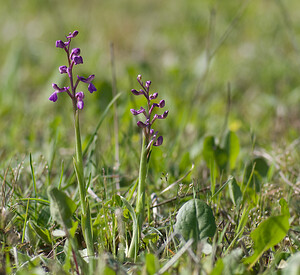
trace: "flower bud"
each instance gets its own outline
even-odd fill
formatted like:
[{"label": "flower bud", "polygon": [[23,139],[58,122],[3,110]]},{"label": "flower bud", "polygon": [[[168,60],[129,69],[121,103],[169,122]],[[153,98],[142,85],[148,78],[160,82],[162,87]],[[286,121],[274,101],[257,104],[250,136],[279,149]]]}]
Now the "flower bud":
[{"label": "flower bud", "polygon": [[146,81],[145,86],[147,88],[149,88],[151,84],[151,81],[149,80],[150,81]]},{"label": "flower bud", "polygon": [[137,115],[143,113],[145,113],[145,110],[142,106],[139,110],[131,109],[130,110],[133,115]]},{"label": "flower bud", "polygon": [[159,107],[162,108],[165,106],[165,100],[161,100],[159,104]]},{"label": "flower bud", "polygon": [[61,74],[66,73],[67,73],[67,68],[68,70],[67,66],[61,66],[60,65],[59,70]]},{"label": "flower bud", "polygon": [[148,126],[146,124],[141,121],[138,121],[137,124],[138,127],[142,128],[146,128]]},{"label": "flower bud", "polygon": [[168,110],[164,112],[162,116],[163,120],[164,119],[168,116],[169,111]]},{"label": "flower bud", "polygon": [[158,93],[153,93],[155,94],[151,94],[149,97],[150,100],[156,99],[158,97]]},{"label": "flower bud", "polygon": [[56,43],[56,47],[61,48],[65,48],[65,43],[61,40],[57,40]]},{"label": "flower bud", "polygon": [[134,89],[132,89],[131,92],[135,95],[139,95],[142,94],[138,91]]},{"label": "flower bud", "polygon": [[76,55],[74,56],[79,56],[80,54],[80,48],[73,48],[71,52],[71,56]]},{"label": "flower bud", "polygon": [[159,136],[155,143],[153,143],[154,146],[158,146],[162,145],[163,141],[163,137],[161,136]]}]

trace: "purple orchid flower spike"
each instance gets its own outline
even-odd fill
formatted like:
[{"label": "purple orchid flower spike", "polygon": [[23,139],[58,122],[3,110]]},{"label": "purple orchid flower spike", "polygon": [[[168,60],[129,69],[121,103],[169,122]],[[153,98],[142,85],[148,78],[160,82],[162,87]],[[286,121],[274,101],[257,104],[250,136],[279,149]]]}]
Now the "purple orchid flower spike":
[{"label": "purple orchid flower spike", "polygon": [[165,119],[170,111],[166,111],[160,115],[156,114],[152,114],[155,108],[155,107],[160,108],[165,108],[165,100],[160,100],[159,104],[155,102],[152,103],[153,100],[157,99],[158,93],[156,92],[152,94],[149,93],[151,84],[150,80],[146,81],[145,84],[142,81],[142,76],[138,74],[137,80],[141,87],[140,91],[133,89],[130,91],[136,96],[140,95],[144,95],[147,101],[148,111],[147,111],[142,107],[138,110],[134,109],[130,109],[131,113],[136,116],[137,115],[142,114],[146,117],[146,122],[138,121],[137,126],[143,129],[147,142],[147,148],[150,148],[151,145],[158,146],[162,145],[163,141],[163,136],[157,136],[158,132],[156,132],[151,128],[154,122],[158,119]]},{"label": "purple orchid flower spike", "polygon": [[56,84],[52,85],[55,91],[51,95],[49,98],[49,101],[56,102],[58,98],[58,93],[65,92],[69,95],[73,102],[74,109],[82,110],[84,106],[84,102],[83,101],[84,97],[84,93],[80,92],[76,93],[77,87],[80,81],[88,84],[88,92],[92,93],[97,90],[95,86],[91,83],[95,76],[96,75],[91,75],[87,78],[82,77],[78,76],[76,83],[74,83],[73,78],[73,69],[74,65],[83,64],[83,59],[81,55],[80,56],[81,52],[80,48],[76,48],[70,49],[71,40],[78,35],[78,31],[76,30],[70,33],[66,37],[67,41],[65,43],[61,40],[56,40],[56,47],[64,49],[67,54],[68,58],[68,66],[64,65],[59,67],[59,72],[62,74],[67,74],[69,78],[70,82],[70,87],[59,88]]}]

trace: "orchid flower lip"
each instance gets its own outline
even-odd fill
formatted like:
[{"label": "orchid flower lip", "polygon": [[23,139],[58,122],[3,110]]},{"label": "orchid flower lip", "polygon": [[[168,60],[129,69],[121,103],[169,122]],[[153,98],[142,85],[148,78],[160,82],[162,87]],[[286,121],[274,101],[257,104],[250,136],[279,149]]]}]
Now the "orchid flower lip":
[{"label": "orchid flower lip", "polygon": [[54,94],[53,92],[49,98],[50,101],[55,102],[56,102],[58,98],[57,93],[55,90]]},{"label": "orchid flower lip", "polygon": [[83,64],[83,58],[80,56],[76,56],[73,58],[75,65],[82,64]]}]

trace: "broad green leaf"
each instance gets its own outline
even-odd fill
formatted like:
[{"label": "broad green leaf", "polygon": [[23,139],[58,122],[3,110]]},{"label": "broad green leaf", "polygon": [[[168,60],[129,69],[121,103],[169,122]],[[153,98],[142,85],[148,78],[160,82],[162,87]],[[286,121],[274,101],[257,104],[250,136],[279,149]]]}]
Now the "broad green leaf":
[{"label": "broad green leaf", "polygon": [[206,237],[211,237],[215,234],[216,228],[215,219],[211,208],[204,202],[198,199],[192,199],[185,203],[180,209],[176,217],[175,232],[180,233],[185,240],[193,238],[196,244],[199,239],[200,240]]},{"label": "broad green leaf", "polygon": [[234,169],[236,164],[236,160],[238,156],[240,149],[239,139],[235,133],[231,131],[229,131],[226,136],[225,141],[225,149],[227,153],[229,160],[229,165],[230,169]]},{"label": "broad green leaf", "polygon": [[59,190],[55,187],[49,187],[48,190],[48,194],[50,201],[50,212],[53,219],[58,223],[68,228],[72,228],[72,216],[75,211],[77,207],[75,203],[62,191]]},{"label": "broad green leaf", "polygon": [[254,243],[254,251],[253,255],[245,259],[244,263],[250,264],[250,269],[254,265],[265,251],[279,243],[286,235],[289,229],[289,218],[290,216],[287,210],[287,205],[283,198],[280,202],[282,208],[280,209],[284,215],[272,216],[260,223],[259,225],[250,235]]},{"label": "broad green leaf", "polygon": [[242,193],[239,186],[238,185],[235,178],[234,178],[228,183],[230,197],[232,201],[235,206],[239,206],[242,201],[243,197]]}]

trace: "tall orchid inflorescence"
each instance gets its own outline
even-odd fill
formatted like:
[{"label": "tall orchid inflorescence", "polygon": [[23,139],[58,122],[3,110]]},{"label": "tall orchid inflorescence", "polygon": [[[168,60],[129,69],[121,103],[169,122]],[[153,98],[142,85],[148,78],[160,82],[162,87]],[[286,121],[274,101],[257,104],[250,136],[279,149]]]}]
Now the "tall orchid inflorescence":
[{"label": "tall orchid inflorescence", "polygon": [[79,82],[87,83],[89,92],[92,93],[98,89],[91,83],[94,78],[94,75],[90,75],[89,77],[85,78],[81,76],[77,76],[76,82],[74,84],[73,71],[73,67],[83,63],[83,59],[79,52],[81,52],[79,48],[72,48],[70,47],[72,39],[78,35],[78,31],[75,31],[66,36],[67,41],[57,40],[56,43],[56,47],[64,49],[67,55],[68,64],[59,67],[59,72],[62,74],[67,74],[69,79],[70,86],[61,88],[55,83],[52,84],[54,91],[49,98],[50,101],[56,102],[58,98],[58,93],[66,92],[72,100],[73,106],[75,137],[75,156],[73,160],[74,164],[74,168],[77,179],[80,198],[81,210],[81,218],[83,234],[87,248],[88,256],[94,256],[94,252],[93,235],[90,211],[89,203],[86,194],[87,186],[85,182],[83,163],[83,158],[80,133],[79,110],[82,110],[84,106],[84,94],[82,91],[76,92]]},{"label": "tall orchid inflorescence", "polygon": [[96,87],[92,83],[93,78],[94,80],[95,75],[90,75],[89,77],[85,78],[81,76],[77,76],[77,79],[74,85],[73,72],[73,67],[79,64],[83,64],[83,59],[80,54],[81,52],[80,48],[73,48],[70,52],[70,47],[72,38],[75,38],[78,34],[77,30],[65,37],[68,41],[64,42],[61,40],[56,40],[56,47],[64,49],[67,55],[68,62],[68,66],[64,65],[59,67],[59,72],[62,74],[67,74],[69,78],[70,82],[70,87],[59,88],[57,84],[53,83],[52,86],[54,89],[54,91],[49,98],[50,101],[56,102],[58,98],[58,93],[66,92],[72,100],[74,109],[78,108],[79,109],[83,109],[84,105],[83,98],[84,100],[84,93],[81,91],[76,93],[77,87],[80,81],[88,84],[88,89],[90,93],[97,91]]},{"label": "tall orchid inflorescence", "polygon": [[152,146],[160,146],[163,142],[163,137],[158,135],[158,131],[154,131],[152,127],[154,123],[157,119],[165,119],[168,115],[169,111],[166,111],[162,114],[155,114],[155,108],[163,108],[165,105],[165,101],[161,99],[159,103],[153,102],[158,96],[157,92],[150,94],[151,81],[146,81],[145,84],[142,81],[142,76],[138,74],[137,80],[141,87],[142,88],[138,91],[132,88],[131,92],[137,96],[142,95],[146,98],[147,102],[147,107],[146,109],[142,107],[138,110],[132,109],[130,110],[133,115],[137,115],[142,114],[145,116],[145,121],[138,121],[137,126],[143,129],[143,142],[141,152],[139,172],[138,188],[136,198],[136,206],[137,228],[137,232],[134,232],[128,254],[129,257],[136,259],[139,246],[139,239],[140,239],[143,221],[144,221],[145,199],[146,180],[150,154]]},{"label": "tall orchid inflorescence", "polygon": [[163,108],[165,105],[165,100],[162,100],[158,103],[152,103],[153,100],[157,99],[158,95],[157,91],[156,93],[150,94],[150,89],[151,81],[146,81],[145,84],[142,81],[142,76],[138,74],[137,80],[142,88],[138,91],[134,89],[130,90],[135,96],[142,95],[146,98],[147,102],[147,111],[142,107],[138,110],[132,109],[130,110],[133,115],[145,114],[146,122],[138,121],[137,123],[138,127],[143,128],[144,132],[144,135],[146,139],[147,149],[150,149],[151,145],[160,146],[163,142],[163,137],[158,135],[158,131],[155,132],[152,126],[157,119],[165,119],[170,111],[166,110],[162,115],[153,114],[155,108]]}]

